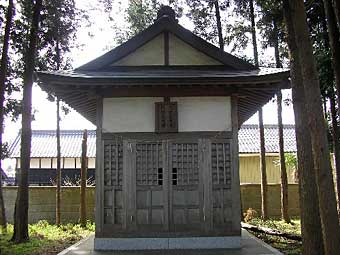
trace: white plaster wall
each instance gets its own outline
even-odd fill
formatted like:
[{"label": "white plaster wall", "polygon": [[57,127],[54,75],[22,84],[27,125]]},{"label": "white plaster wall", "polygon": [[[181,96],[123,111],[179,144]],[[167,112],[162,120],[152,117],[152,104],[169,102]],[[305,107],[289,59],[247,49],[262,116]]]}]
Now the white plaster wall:
[{"label": "white plaster wall", "polygon": [[[30,168],[39,168],[39,158],[31,158],[30,163]],[[19,163],[20,165],[20,162]]]},{"label": "white plaster wall", "polygon": [[[230,97],[182,97],[180,98],[171,98],[171,101],[178,102],[178,110],[179,132],[206,131],[231,131],[231,112]],[[103,132],[155,132],[155,102],[162,102],[164,98],[106,98],[103,101]]]},{"label": "white plaster wall", "polygon": [[125,57],[112,64],[114,66],[132,66],[155,65],[164,65],[164,34],[162,33],[156,37]]},{"label": "white plaster wall", "polygon": [[42,158],[41,161],[41,168],[51,168],[51,158]]},{"label": "white plaster wall", "polygon": [[172,65],[221,65],[222,63],[210,57],[194,48],[171,33],[169,35],[169,64]]},{"label": "white plaster wall", "polygon": [[74,158],[64,158],[62,162],[62,167],[65,168],[75,168],[75,162]]},{"label": "white plaster wall", "polygon": [[103,103],[103,132],[155,132],[155,102],[159,102],[163,101],[163,98],[158,98],[148,97],[140,98],[104,98]]},{"label": "white plaster wall", "polygon": [[178,101],[178,116],[179,132],[198,131],[231,131],[231,110],[230,97],[184,97],[180,98],[173,98],[172,101]]}]

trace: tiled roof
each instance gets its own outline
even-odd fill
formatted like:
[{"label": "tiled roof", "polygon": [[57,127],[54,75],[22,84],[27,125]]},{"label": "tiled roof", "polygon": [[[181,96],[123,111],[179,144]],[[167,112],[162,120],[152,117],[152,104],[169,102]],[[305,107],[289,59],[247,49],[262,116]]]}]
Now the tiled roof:
[{"label": "tiled roof", "polygon": [[[43,158],[56,157],[57,153],[56,144],[56,130],[32,130],[31,157],[39,157]],[[61,130],[61,157],[81,157],[81,144],[82,140],[83,132],[82,130]],[[95,130],[88,130],[87,147],[87,157],[95,157],[96,149],[96,134]],[[21,139],[20,132],[10,147],[10,154],[12,158],[20,157],[20,143]]]},{"label": "tiled roof", "polygon": [[[242,125],[239,131],[239,153],[260,153],[260,143],[259,130],[258,125]],[[265,145],[266,153],[275,153],[279,152],[278,125],[264,125]],[[284,148],[285,152],[296,152],[295,125],[284,125],[283,134],[284,132]]]},{"label": "tiled roof", "polygon": [[[43,158],[56,157],[56,138],[54,130],[33,130],[32,133],[31,157],[39,157]],[[81,144],[83,131],[79,130],[61,130],[61,157],[81,157]],[[243,125],[239,132],[239,153],[259,153],[260,149],[259,131],[257,125]],[[276,153],[279,151],[278,136],[278,129],[277,125],[265,125],[265,137],[266,153]],[[284,134],[285,152],[296,152],[295,131],[294,125],[284,125]],[[87,157],[95,157],[96,149],[96,132],[93,130],[88,130],[88,140],[87,144],[88,146]],[[20,133],[11,145],[10,149],[11,157],[14,158],[20,157]]]}]

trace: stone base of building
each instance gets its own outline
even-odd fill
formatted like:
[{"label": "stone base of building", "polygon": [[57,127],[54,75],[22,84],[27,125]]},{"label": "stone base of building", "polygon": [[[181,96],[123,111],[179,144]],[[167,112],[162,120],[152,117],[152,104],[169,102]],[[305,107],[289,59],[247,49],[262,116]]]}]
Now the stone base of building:
[{"label": "stone base of building", "polygon": [[241,236],[228,236],[224,237],[194,237],[172,238],[94,238],[94,250],[153,250],[176,249],[237,249],[241,248]]}]

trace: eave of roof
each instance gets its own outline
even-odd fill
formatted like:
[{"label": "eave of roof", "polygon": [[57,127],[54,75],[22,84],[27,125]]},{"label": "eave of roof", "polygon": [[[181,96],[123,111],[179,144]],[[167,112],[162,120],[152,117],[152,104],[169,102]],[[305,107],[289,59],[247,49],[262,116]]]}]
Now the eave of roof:
[{"label": "eave of roof", "polygon": [[50,81],[67,80],[67,78],[72,78],[72,81],[78,81],[90,79],[90,80],[114,82],[116,80],[139,79],[199,79],[204,78],[223,79],[227,79],[253,82],[267,80],[272,78],[276,79],[289,78],[289,70],[281,68],[262,68],[254,70],[215,70],[210,68],[194,67],[190,69],[186,68],[158,68],[149,68],[134,70],[130,68],[125,71],[76,71],[78,70],[70,71],[51,71],[53,72],[46,71],[38,72],[39,79]]},{"label": "eave of roof", "polygon": [[43,83],[42,89],[58,96],[70,106],[75,109],[93,123],[96,124],[96,96],[135,96],[137,92],[139,96],[178,96],[173,90],[180,91],[187,91],[185,96],[198,96],[197,91],[198,87],[207,96],[229,96],[233,94],[241,96],[239,100],[239,126],[257,111],[258,108],[268,102],[275,94],[280,89],[289,88],[289,71],[285,69],[269,68],[262,68],[258,70],[239,71],[231,70],[217,70],[209,68],[205,69],[196,67],[182,69],[178,67],[175,69],[159,69],[153,70],[149,68],[131,72],[124,72],[120,71],[114,72],[101,72],[77,71],[67,72],[63,71],[55,72],[38,72],[39,81]]}]

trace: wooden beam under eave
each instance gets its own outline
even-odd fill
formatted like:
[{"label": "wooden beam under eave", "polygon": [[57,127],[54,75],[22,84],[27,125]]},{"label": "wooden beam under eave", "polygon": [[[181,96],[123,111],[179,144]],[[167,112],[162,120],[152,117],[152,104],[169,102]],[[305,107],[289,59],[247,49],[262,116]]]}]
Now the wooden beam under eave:
[{"label": "wooden beam under eave", "polygon": [[216,87],[213,88],[209,86],[205,87],[178,87],[178,88],[170,86],[166,87],[165,86],[161,87],[153,87],[145,88],[147,87],[142,88],[138,87],[124,88],[120,88],[116,89],[114,88],[102,90],[97,92],[104,97],[162,97],[166,96],[175,97],[184,96],[182,97],[189,96],[229,96],[234,93],[235,93],[236,89],[232,88]]}]

